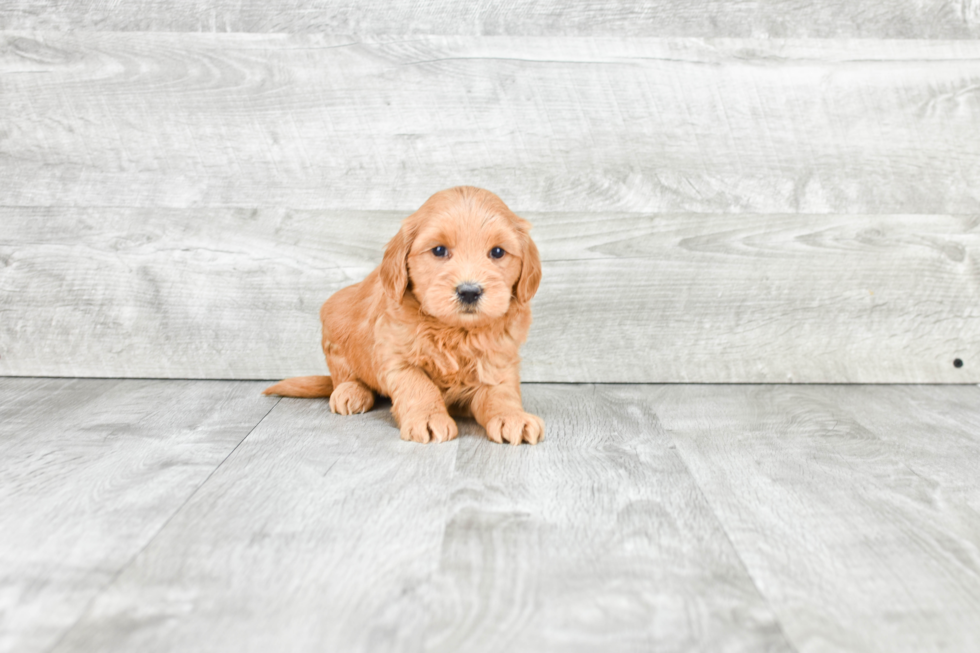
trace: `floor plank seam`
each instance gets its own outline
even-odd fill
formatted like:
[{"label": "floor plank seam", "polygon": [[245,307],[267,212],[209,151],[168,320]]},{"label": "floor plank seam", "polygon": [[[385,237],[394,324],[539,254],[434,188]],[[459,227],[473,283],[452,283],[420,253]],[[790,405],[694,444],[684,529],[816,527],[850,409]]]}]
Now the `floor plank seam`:
[{"label": "floor plank seam", "polygon": [[[436,585],[444,572],[445,554],[450,525],[453,519],[455,512],[454,500],[457,492],[456,480],[458,476],[460,458],[463,449],[460,445],[460,440],[458,436],[453,442],[456,447],[451,475],[447,482],[450,491],[447,497],[442,527],[443,531],[439,541],[438,549],[434,557],[437,562],[425,580],[421,585],[432,587]],[[430,614],[423,630],[423,641],[428,634],[432,626],[432,618]]]},{"label": "floor plank seam", "polygon": [[748,567],[725,526],[715,507],[708,497],[684,456],[674,437],[673,432],[665,427],[658,417],[658,422],[670,439],[675,453],[689,476],[693,481],[701,497],[710,510],[726,540],[737,558],[739,563],[758,594],[762,599],[773,617],[785,642],[797,653],[801,650],[788,634],[778,614],[774,608],[769,598],[762,590],[757,580]]},{"label": "floor plank seam", "polygon": [[80,611],[77,619],[67,628],[63,632],[47,650],[49,653],[58,649],[71,632],[84,620],[97,600],[106,593],[118,579],[158,537],[181,511],[186,507],[191,500],[208,482],[213,476],[261,424],[276,407],[282,398],[278,396],[276,401],[232,449],[214,468],[201,483],[190,492],[186,498],[134,554],[113,575],[92,597],[86,604],[84,609]]},{"label": "floor plank seam", "polygon": [[[874,381],[870,382],[835,381],[817,382],[753,381],[570,381],[535,380],[522,381],[522,385],[605,386],[803,386],[905,386],[933,386],[942,387],[971,386],[980,387],[980,383],[966,382],[925,382],[911,381],[889,382]],[[282,378],[220,377],[174,377],[152,376],[76,376],[17,374],[0,374],[0,379],[95,380],[140,381],[190,381],[213,382],[252,382],[275,383]]]}]

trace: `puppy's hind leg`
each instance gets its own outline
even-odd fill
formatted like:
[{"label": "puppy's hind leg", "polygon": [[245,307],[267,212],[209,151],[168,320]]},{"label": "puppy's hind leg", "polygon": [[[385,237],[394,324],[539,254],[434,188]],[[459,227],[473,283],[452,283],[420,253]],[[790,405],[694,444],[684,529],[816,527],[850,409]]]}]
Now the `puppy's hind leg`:
[{"label": "puppy's hind leg", "polygon": [[343,415],[348,415],[366,412],[372,408],[375,400],[373,391],[360,381],[352,380],[337,384],[331,393],[329,404],[332,412]]},{"label": "puppy's hind leg", "polygon": [[344,415],[363,413],[371,409],[374,404],[374,393],[371,388],[359,380],[345,357],[338,352],[335,348],[327,347],[327,363],[335,384],[329,400],[330,409],[334,413]]}]

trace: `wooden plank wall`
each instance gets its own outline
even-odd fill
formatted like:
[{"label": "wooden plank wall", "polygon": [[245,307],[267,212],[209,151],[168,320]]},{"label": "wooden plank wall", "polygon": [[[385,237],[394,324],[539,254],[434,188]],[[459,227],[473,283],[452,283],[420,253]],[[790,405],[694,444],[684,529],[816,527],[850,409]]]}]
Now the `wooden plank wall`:
[{"label": "wooden plank wall", "polygon": [[908,2],[628,3],[387,3],[245,2],[222,6],[179,0],[135,4],[21,2],[0,9],[0,374],[262,379],[323,371],[315,312],[324,298],[370,271],[401,219],[435,190],[462,183],[488,187],[533,222],[546,269],[524,367],[525,380],[576,382],[979,382],[980,361],[980,2]]},{"label": "wooden plank wall", "polygon": [[980,4],[975,0],[895,0],[885,3],[874,0],[760,0],[752,3],[735,0],[607,0],[601,3],[590,0],[488,0],[476,3],[453,0],[242,0],[221,3],[198,0],[144,0],[136,4],[102,0],[5,0],[0,11],[0,28],[8,30],[62,30],[202,32],[266,32],[413,35],[443,34],[553,36],[663,36],[769,38],[906,38],[959,39],[980,37]]}]

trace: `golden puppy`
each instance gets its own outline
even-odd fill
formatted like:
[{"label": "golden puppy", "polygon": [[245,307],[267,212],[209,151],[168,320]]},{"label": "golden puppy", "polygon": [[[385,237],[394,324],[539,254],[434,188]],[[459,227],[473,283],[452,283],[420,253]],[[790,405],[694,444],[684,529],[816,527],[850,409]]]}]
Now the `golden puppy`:
[{"label": "golden puppy", "polygon": [[375,392],[392,398],[392,411],[400,427],[401,439],[419,442],[447,441],[457,437],[457,426],[448,413],[474,416],[494,442],[536,443],[543,438],[544,421],[522,409],[519,376],[519,346],[525,341],[531,322],[530,301],[542,279],[538,250],[529,235],[530,224],[516,215],[492,192],[471,187],[458,187],[436,193],[402,223],[400,230],[388,244],[381,264],[361,282],[338,291],[325,302],[320,312],[323,330],[322,344],[331,376],[295,377],[270,386],[264,393],[296,397],[330,397],[330,410],[340,414],[361,413],[373,408]]}]

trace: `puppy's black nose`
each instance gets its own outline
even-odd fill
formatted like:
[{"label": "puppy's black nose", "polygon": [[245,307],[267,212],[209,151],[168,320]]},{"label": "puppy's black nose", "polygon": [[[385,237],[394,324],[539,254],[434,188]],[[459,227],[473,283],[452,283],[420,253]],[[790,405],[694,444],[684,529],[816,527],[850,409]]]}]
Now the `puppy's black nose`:
[{"label": "puppy's black nose", "polygon": [[482,287],[475,283],[465,282],[460,284],[456,288],[456,293],[459,300],[464,304],[470,305],[476,303],[479,299],[483,292]]}]

